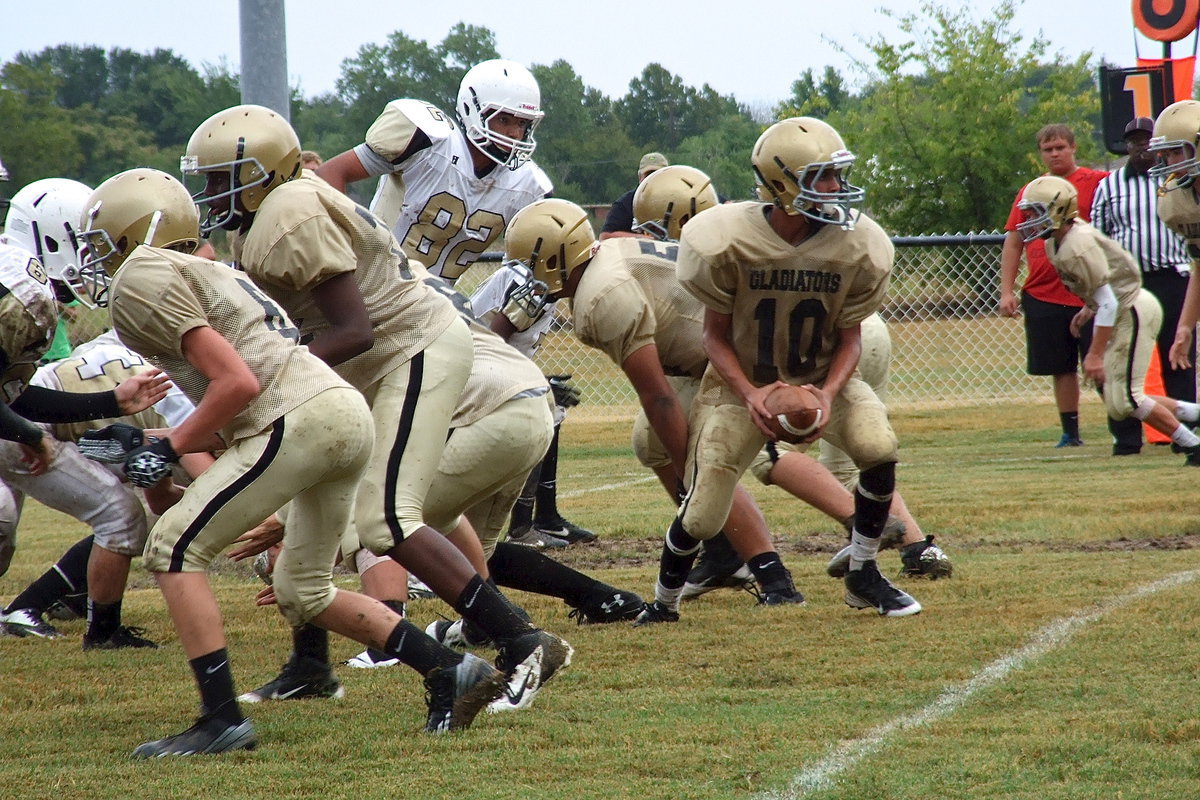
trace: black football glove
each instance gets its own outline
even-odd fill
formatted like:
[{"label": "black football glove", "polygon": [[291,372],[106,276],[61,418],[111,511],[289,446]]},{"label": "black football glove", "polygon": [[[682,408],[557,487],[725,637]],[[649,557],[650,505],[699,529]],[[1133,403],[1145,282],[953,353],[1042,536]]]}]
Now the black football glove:
[{"label": "black football glove", "polygon": [[137,427],[123,423],[115,423],[100,429],[88,430],[77,442],[79,450],[85,457],[102,463],[115,464],[124,463],[128,454],[144,444],[143,431]]},{"label": "black football glove", "polygon": [[154,486],[171,472],[171,466],[179,461],[179,457],[173,449],[168,439],[152,439],[150,443],[130,451],[125,459],[124,472],[129,481],[138,487],[147,488]]},{"label": "black football glove", "polygon": [[553,394],[556,404],[565,409],[580,405],[580,391],[568,382],[572,376],[568,375],[556,375],[546,376]]}]

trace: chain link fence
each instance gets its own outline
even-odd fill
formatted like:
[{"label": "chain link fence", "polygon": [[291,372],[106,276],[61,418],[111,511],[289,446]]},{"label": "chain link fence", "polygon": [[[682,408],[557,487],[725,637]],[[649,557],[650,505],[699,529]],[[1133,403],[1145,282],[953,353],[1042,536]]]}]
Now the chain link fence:
[{"label": "chain link fence", "polygon": [[[894,407],[927,407],[1050,398],[1048,380],[1025,375],[1024,333],[1021,319],[1000,317],[996,312],[1002,233],[895,237],[896,261],[888,298],[882,312],[894,341],[888,403]],[[571,412],[575,419],[627,418],[636,410],[637,397],[620,370],[599,351],[583,346],[572,334],[569,313],[558,318],[536,359],[546,374],[571,374],[582,395],[582,404]],[[73,344],[87,340],[108,327],[106,310],[81,310],[71,319],[69,333]],[[489,253],[459,280],[458,287],[468,294],[498,266],[499,253]]]}]

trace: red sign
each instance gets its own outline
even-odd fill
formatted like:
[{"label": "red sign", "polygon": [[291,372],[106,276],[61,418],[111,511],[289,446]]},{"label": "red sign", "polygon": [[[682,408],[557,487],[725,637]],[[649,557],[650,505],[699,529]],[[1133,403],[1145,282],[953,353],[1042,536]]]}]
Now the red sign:
[{"label": "red sign", "polygon": [[1182,40],[1195,31],[1200,23],[1200,0],[1132,0],[1132,10],[1135,27],[1148,38],[1163,42],[1172,42]]}]

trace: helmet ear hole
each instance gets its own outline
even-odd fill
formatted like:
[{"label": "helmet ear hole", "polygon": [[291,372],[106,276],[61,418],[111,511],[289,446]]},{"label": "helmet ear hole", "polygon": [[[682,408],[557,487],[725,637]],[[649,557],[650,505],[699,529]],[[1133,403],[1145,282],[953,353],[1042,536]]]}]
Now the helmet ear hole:
[{"label": "helmet ear hole", "polygon": [[127,253],[128,239],[126,236],[122,236],[114,245],[114,249],[117,254],[124,255]]},{"label": "helmet ear hole", "polygon": [[50,236],[43,237],[45,251],[51,253],[55,253],[58,251],[59,247],[58,241],[54,238]]}]

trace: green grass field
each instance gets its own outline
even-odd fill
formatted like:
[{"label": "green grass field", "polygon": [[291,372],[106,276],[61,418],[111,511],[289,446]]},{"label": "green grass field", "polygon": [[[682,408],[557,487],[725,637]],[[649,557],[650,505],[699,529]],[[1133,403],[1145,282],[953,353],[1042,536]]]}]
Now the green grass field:
[{"label": "green grass field", "polygon": [[[192,679],[152,581],[135,568],[125,618],[165,644],[159,651],[81,652],[82,622],[60,623],[68,638],[55,641],[0,638],[0,798],[542,798],[819,798],[830,800],[1180,798],[1200,795],[1200,734],[1195,637],[1200,581],[1200,513],[1195,488],[1199,474],[1166,448],[1148,446],[1140,457],[1112,458],[1099,404],[1083,408],[1085,448],[1056,450],[1056,414],[1051,406],[902,411],[894,419],[902,440],[901,488],[926,532],[935,534],[956,565],[953,580],[901,582],[926,608],[918,617],[892,620],[844,606],[839,582],[823,576],[824,561],[840,544],[837,526],[775,490],[751,483],[807,602],[804,607],[756,608],[748,593],[716,592],[684,606],[681,623],[644,630],[625,626],[575,627],[561,602],[520,594],[515,596],[544,626],[569,638],[576,650],[574,663],[523,713],[480,717],[469,731],[441,737],[425,736],[421,683],[409,670],[337,670],[348,692],[344,700],[285,702],[250,708],[261,742],[255,753],[142,763],[128,759],[133,746],[190,725],[197,703]],[[665,497],[629,454],[625,422],[566,423],[560,464],[560,505],[569,517],[602,533],[600,544],[572,549],[564,560],[611,583],[650,595],[662,531],[672,515]],[[257,582],[244,565],[223,563],[213,576],[226,616],[235,676],[242,691],[274,677],[289,641],[277,612],[252,605]],[[16,562],[0,584],[5,602],[86,531],[80,524],[28,502]],[[422,626],[448,609],[437,600],[411,603],[411,616]],[[334,640],[333,657],[345,659],[362,649],[350,641]],[[880,557],[885,575],[899,570],[897,554]]]}]

